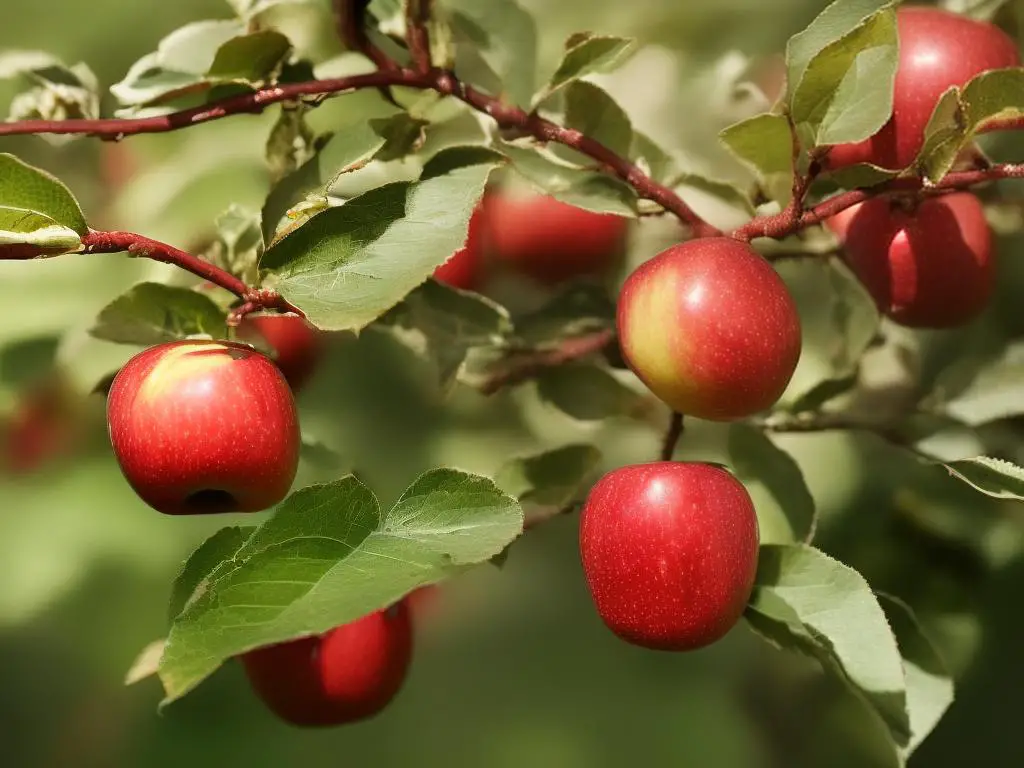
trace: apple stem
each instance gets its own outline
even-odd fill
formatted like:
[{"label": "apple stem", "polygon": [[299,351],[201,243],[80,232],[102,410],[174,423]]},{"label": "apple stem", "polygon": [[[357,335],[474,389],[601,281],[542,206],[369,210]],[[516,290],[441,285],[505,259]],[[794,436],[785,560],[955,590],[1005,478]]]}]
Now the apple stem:
[{"label": "apple stem", "polygon": [[265,309],[275,309],[282,312],[292,312],[304,317],[300,310],[275,291],[267,289],[249,287],[244,281],[200,257],[190,254],[175,247],[134,233],[119,231],[102,231],[90,230],[82,239],[85,253],[111,253],[126,252],[131,256],[147,258],[179,267],[236,295],[243,303],[232,311],[228,318],[228,325],[237,325],[246,314]]},{"label": "apple stem", "polygon": [[684,426],[683,415],[677,412],[672,412],[667,430],[663,440],[660,455],[661,461],[671,461],[674,455],[676,447],[684,431]]},{"label": "apple stem", "polygon": [[380,70],[391,70],[397,68],[397,64],[382,50],[371,41],[365,31],[364,24],[365,9],[369,3],[356,0],[332,0],[337,33],[344,46],[350,50],[362,53]]}]

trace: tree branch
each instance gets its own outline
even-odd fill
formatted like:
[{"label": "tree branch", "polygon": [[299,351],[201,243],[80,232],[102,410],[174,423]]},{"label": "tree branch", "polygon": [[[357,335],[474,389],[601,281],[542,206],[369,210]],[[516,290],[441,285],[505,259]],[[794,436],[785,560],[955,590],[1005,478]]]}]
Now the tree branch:
[{"label": "tree branch", "polygon": [[126,252],[133,256],[147,258],[179,267],[238,296],[244,302],[229,315],[229,324],[236,325],[247,314],[264,309],[276,309],[282,312],[293,312],[303,317],[302,312],[276,292],[268,289],[250,288],[240,279],[211,263],[172,246],[134,233],[119,231],[100,231],[90,230],[82,239],[85,253],[111,253]]},{"label": "tree branch", "polygon": [[478,388],[482,394],[491,395],[506,387],[516,385],[538,376],[546,370],[577,360],[585,358],[600,351],[613,342],[615,337],[614,330],[604,329],[593,333],[568,339],[551,349],[511,355],[505,362],[502,368],[489,376]]},{"label": "tree branch", "polygon": [[431,0],[406,0],[406,40],[415,68],[422,73],[428,73],[432,67],[431,48],[428,27],[432,11]]},{"label": "tree branch", "polygon": [[332,2],[338,35],[347,49],[362,53],[370,59],[378,69],[383,70],[397,69],[398,65],[383,51],[371,42],[365,30],[364,19],[367,0],[334,0]]}]

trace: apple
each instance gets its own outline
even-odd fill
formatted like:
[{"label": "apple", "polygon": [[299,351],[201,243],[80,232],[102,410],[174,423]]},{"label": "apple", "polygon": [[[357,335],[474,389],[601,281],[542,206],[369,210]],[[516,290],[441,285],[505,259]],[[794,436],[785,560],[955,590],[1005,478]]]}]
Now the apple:
[{"label": "apple", "polygon": [[657,462],[621,467],[603,476],[588,494],[580,519],[580,554],[587,584],[601,619],[614,634],[631,643],[651,649],[680,651],[701,648],[723,637],[739,620],[751,595],[758,562],[759,528],[751,498],[742,484],[723,468],[703,463]]},{"label": "apple", "polygon": [[963,325],[975,317],[986,307],[993,292],[995,276],[991,233],[980,202],[972,193],[960,192],[907,204],[882,197],[863,202],[849,225],[845,246],[846,261],[874,299],[880,311],[902,325],[919,328],[947,328]]},{"label": "apple", "polygon": [[638,267],[627,279],[618,298],[617,323],[620,345],[627,364],[656,396],[680,413],[708,420],[725,421],[742,418],[770,407],[783,393],[796,367],[801,352],[801,331],[797,309],[786,287],[771,265],[747,244],[727,237],[697,239],[671,247]]},{"label": "apple", "polygon": [[615,215],[594,213],[559,201],[552,197],[533,194],[524,196],[507,193],[494,193],[488,201],[485,234],[486,247],[495,261],[542,284],[556,285],[578,277],[603,275],[620,261],[624,253],[628,231],[628,220]]},{"label": "apple", "polygon": [[108,394],[107,413],[109,433],[115,456],[129,484],[149,506],[170,515],[258,511],[274,505],[286,496],[296,474],[300,447],[299,425],[292,392],[276,364],[252,348],[235,342],[186,340],[156,345],[136,355],[115,375]]},{"label": "apple", "polygon": [[258,335],[274,350],[276,363],[293,391],[298,393],[313,374],[322,356],[324,344],[321,332],[304,319],[296,315],[268,314],[264,315],[246,315],[239,328],[239,337],[253,340],[253,335]]},{"label": "apple", "polygon": [[893,115],[875,136],[858,143],[838,145],[829,150],[824,166],[834,169],[865,162],[888,168],[903,169],[912,163],[923,145],[925,128],[942,93],[952,86],[961,86],[984,71],[1020,66],[1021,61],[1016,42],[994,25],[937,8],[906,6],[896,12],[900,48],[893,97]]},{"label": "apple", "polygon": [[395,696],[403,685],[410,663],[413,644],[413,628],[408,608],[404,600],[385,610],[375,612],[318,636],[308,637],[247,652],[240,657],[252,688],[273,713],[286,722],[300,726],[331,726],[367,719],[380,712]]},{"label": "apple", "polygon": [[836,237],[840,243],[845,242],[850,223],[856,215],[859,210],[861,204],[856,204],[825,220],[824,224]]},{"label": "apple", "polygon": [[2,439],[2,450],[0,456],[2,470],[12,475],[22,475],[34,472],[68,452],[75,442],[78,435],[77,415],[73,411],[68,395],[59,384],[44,382],[19,394],[14,408],[0,427]]},{"label": "apple", "polygon": [[483,278],[484,250],[485,205],[482,201],[470,218],[466,242],[462,248],[457,251],[444,263],[434,271],[433,276],[438,281],[459,289],[474,290],[478,288]]}]

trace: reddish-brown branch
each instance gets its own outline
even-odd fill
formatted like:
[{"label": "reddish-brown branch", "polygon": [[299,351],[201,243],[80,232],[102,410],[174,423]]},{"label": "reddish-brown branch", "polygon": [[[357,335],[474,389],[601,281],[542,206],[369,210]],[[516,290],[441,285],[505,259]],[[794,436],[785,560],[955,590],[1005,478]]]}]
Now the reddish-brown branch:
[{"label": "reddish-brown branch", "polygon": [[491,395],[506,387],[515,385],[536,377],[548,369],[585,358],[600,351],[613,342],[615,335],[611,329],[605,329],[590,334],[568,339],[552,349],[512,355],[499,370],[494,373],[477,388],[485,395]]},{"label": "reddish-brown branch", "polygon": [[243,304],[231,313],[230,322],[236,325],[246,314],[263,309],[276,309],[283,312],[293,312],[302,316],[302,312],[276,292],[266,289],[251,288],[240,279],[211,263],[175,247],[134,233],[119,231],[95,231],[91,230],[81,239],[86,253],[111,253],[126,252],[133,256],[147,258],[179,267],[234,294],[243,300]]},{"label": "reddish-brown branch", "polygon": [[432,67],[432,60],[428,26],[432,10],[430,0],[406,0],[406,41],[414,65],[417,70],[423,73],[429,72]]},{"label": "reddish-brown branch", "polygon": [[370,59],[379,70],[392,70],[398,68],[397,64],[383,51],[372,42],[366,34],[364,20],[366,3],[359,0],[333,0],[333,6],[337,32],[346,48],[362,53]]}]

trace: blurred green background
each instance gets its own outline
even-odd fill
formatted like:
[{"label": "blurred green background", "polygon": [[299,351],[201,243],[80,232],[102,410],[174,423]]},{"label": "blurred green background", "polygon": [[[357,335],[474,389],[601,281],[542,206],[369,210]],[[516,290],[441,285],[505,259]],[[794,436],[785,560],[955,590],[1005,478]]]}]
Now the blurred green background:
[{"label": "blurred green background", "polygon": [[[276,722],[251,695],[240,671],[231,664],[185,699],[158,715],[159,686],[151,679],[129,688],[120,682],[139,649],[165,632],[166,597],[177,567],[195,545],[229,520],[167,519],[142,506],[123,481],[108,450],[99,398],[69,397],[123,353],[67,330],[86,326],[97,309],[136,279],[168,274],[166,269],[113,256],[0,265],[0,401],[11,425],[30,394],[61,390],[38,407],[73,426],[62,456],[26,475],[7,473],[0,484],[0,760],[13,768],[212,766],[559,766],[833,767],[891,765],[870,720],[809,662],[770,650],[740,625],[722,644],[686,656],[645,652],[617,641],[602,627],[588,599],[578,562],[574,518],[559,519],[518,543],[503,571],[485,567],[447,588],[420,624],[420,643],[411,676],[393,706],[367,724],[324,731],[298,731]],[[962,490],[866,436],[818,435],[788,437],[824,516],[820,546],[863,571],[874,587],[900,595],[913,604],[962,678],[956,704],[912,761],[916,767],[1024,765],[1024,742],[1017,737],[1015,696],[1022,687],[1020,587],[1024,564],[1003,532],[1007,507]],[[490,474],[514,451],[528,452],[582,439],[602,446],[609,466],[653,458],[660,436],[650,423],[625,419],[582,425],[538,400],[533,384],[489,399],[461,389],[442,407],[420,362],[385,336],[334,342],[328,361],[301,400],[304,424],[365,477],[384,500],[394,498],[421,470],[444,463]],[[721,87],[755,59],[778,51],[826,5],[822,0],[658,0],[522,1],[539,18],[542,72],[550,72],[565,36],[582,29],[635,36],[649,46],[606,82],[639,126],[661,141],[715,168],[714,135],[730,118],[729,92]],[[0,139],[0,148],[52,170],[72,187],[96,226],[129,229],[185,247],[202,239],[218,213],[234,202],[258,208],[269,184],[261,156],[269,119],[244,116],[172,135],[135,137],[117,145],[84,140],[53,146],[35,137]],[[106,85],[169,32],[189,20],[227,16],[230,8],[219,0],[147,3],[130,0],[39,0],[6,5],[0,27],[0,48],[43,48],[70,62],[87,61]],[[1024,288],[1020,269],[1005,265],[1000,304],[976,327],[923,344],[923,367],[939,368],[963,345],[994,346],[1024,329],[1012,297]],[[713,458],[722,452],[722,431],[696,423],[687,434],[682,455]],[[322,24],[302,44],[323,56],[333,51],[329,25]],[[637,236],[634,259],[646,258],[666,232],[656,227]],[[306,464],[306,480],[341,470]],[[65,377],[54,384],[54,349]]]}]

